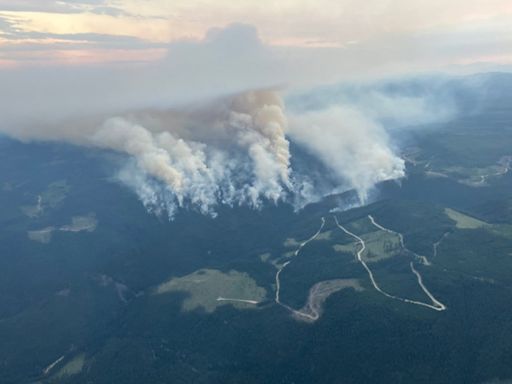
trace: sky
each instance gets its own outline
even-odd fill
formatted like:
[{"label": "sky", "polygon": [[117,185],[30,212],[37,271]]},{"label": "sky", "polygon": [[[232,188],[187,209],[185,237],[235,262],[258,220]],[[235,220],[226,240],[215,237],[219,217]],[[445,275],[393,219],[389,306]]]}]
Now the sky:
[{"label": "sky", "polygon": [[[62,141],[124,153],[127,160],[118,177],[136,193],[148,209],[173,215],[177,208],[191,206],[203,213],[214,214],[216,204],[246,204],[256,207],[264,201],[295,201],[300,205],[334,191],[355,189],[360,202],[365,202],[376,184],[383,181],[404,177],[405,167],[394,137],[400,134],[382,122],[404,120],[402,126],[416,126],[453,116],[450,100],[444,100],[431,80],[434,102],[423,95],[388,96],[371,90],[356,100],[339,100],[315,111],[293,111],[286,107],[287,96],[343,82],[370,82],[384,77],[401,78],[512,69],[512,2],[508,0],[287,0],[275,1],[255,0],[0,0],[0,133],[22,140]],[[290,142],[297,143],[319,160],[331,174],[334,184],[322,191],[312,174],[292,168]]]},{"label": "sky", "polygon": [[168,55],[169,47],[182,41],[200,41],[206,39],[212,29],[223,28],[234,23],[253,26],[263,45],[279,50],[283,54],[309,56],[308,61],[326,60],[341,64],[343,70],[354,72],[373,70],[380,65],[390,70],[402,71],[406,68],[432,69],[488,63],[509,65],[512,61],[512,3],[508,0],[375,0],[360,1],[350,0],[284,0],[278,1],[256,0],[171,0],[0,0],[0,63],[2,67],[103,64],[124,62],[132,64],[160,60]]}]

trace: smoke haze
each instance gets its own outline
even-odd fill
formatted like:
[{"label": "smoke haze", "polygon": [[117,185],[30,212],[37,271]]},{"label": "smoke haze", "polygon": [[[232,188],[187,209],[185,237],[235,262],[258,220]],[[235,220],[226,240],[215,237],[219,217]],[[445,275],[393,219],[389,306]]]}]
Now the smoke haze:
[{"label": "smoke haze", "polygon": [[[365,203],[372,188],[379,182],[404,177],[405,169],[393,138],[393,132],[413,125],[448,119],[454,112],[449,102],[433,103],[428,95],[390,95],[375,89],[327,95],[312,107],[303,102],[315,96],[314,92],[301,96],[293,87],[323,80],[324,76],[307,78],[310,72],[323,73],[316,68],[310,69],[303,60],[292,62],[261,42],[253,26],[234,25],[224,29],[212,29],[202,41],[176,43],[169,47],[169,54],[163,62],[139,68],[64,70],[58,74],[58,69],[16,70],[0,73],[2,109],[0,132],[22,140],[57,140],[114,151],[126,156],[125,166],[118,172],[119,179],[133,190],[149,210],[172,217],[178,208],[183,207],[214,215],[218,205],[247,205],[258,209],[264,202],[278,203],[283,200],[301,206],[335,191],[356,190],[360,203]],[[302,147],[324,165],[335,184],[330,189],[315,182],[305,169],[291,169],[290,140]],[[287,110],[281,94],[291,99],[294,107]],[[290,84],[285,87],[274,84]]]}]

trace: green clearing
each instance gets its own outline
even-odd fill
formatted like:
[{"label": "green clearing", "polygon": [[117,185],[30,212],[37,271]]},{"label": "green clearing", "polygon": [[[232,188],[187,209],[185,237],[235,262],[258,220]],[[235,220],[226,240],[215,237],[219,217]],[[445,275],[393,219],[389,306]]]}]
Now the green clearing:
[{"label": "green clearing", "polygon": [[329,230],[327,231],[322,232],[313,240],[316,241],[322,241],[331,240],[332,236],[333,235],[331,230]]},{"label": "green clearing", "polygon": [[23,214],[30,218],[36,218],[40,216],[44,213],[46,209],[50,208],[54,208],[58,206],[67,196],[69,192],[70,188],[69,184],[65,180],[61,180],[49,184],[45,190],[41,194],[37,195],[36,199],[36,203],[32,205],[24,205],[20,207]]},{"label": "green clearing", "polygon": [[456,227],[460,229],[484,229],[497,236],[504,237],[510,239],[512,238],[512,224],[490,224],[483,221],[470,216],[468,216],[452,209],[446,208],[445,211],[448,217],[456,222]]},{"label": "green clearing", "polygon": [[78,374],[82,371],[86,361],[85,354],[80,354],[64,365],[49,381],[58,381],[61,379]]},{"label": "green clearing", "polygon": [[451,219],[455,221],[457,228],[462,229],[475,229],[488,227],[491,226],[487,223],[459,212],[449,208],[445,208],[445,212],[447,216]]},{"label": "green clearing", "polygon": [[20,207],[21,210],[24,215],[30,218],[35,218],[39,216],[42,210],[41,211],[40,206],[36,205],[24,206]]},{"label": "green clearing", "polygon": [[352,243],[344,244],[334,244],[333,247],[334,251],[342,253],[356,253],[360,246],[358,242],[350,242]]},{"label": "green clearing", "polygon": [[77,232],[86,231],[91,232],[95,230],[97,225],[97,220],[95,215],[96,214],[92,213],[84,216],[76,216],[72,217],[70,224],[65,225],[60,228],[61,231],[73,232]]},{"label": "green clearing", "polygon": [[486,185],[486,178],[498,177],[506,172],[506,168],[498,164],[485,167],[472,167],[452,166],[448,166],[437,171],[440,173],[456,179],[460,182],[466,184],[470,186],[482,186]]},{"label": "green clearing", "polygon": [[39,242],[45,244],[50,243],[52,239],[53,233],[58,231],[65,232],[83,232],[81,231],[93,232],[96,228],[97,224],[97,220],[94,214],[90,214],[85,216],[76,216],[72,217],[71,223],[62,226],[58,228],[53,226],[49,226],[39,230],[33,230],[27,231],[28,238],[33,241]]},{"label": "green clearing", "polygon": [[362,256],[366,262],[375,262],[391,258],[397,254],[402,250],[399,236],[396,234],[381,230],[367,233],[360,237],[365,241],[366,247],[365,251]]},{"label": "green clearing", "polygon": [[298,247],[300,244],[296,239],[292,238],[288,238],[284,241],[283,245],[285,248]]},{"label": "green clearing", "polygon": [[259,254],[259,259],[264,263],[268,262],[271,256],[271,253],[268,252],[260,255]]},{"label": "green clearing", "polygon": [[40,230],[28,231],[27,233],[30,240],[38,242],[45,244],[47,244],[51,241],[53,230],[54,232],[55,228],[50,226],[50,227],[45,228]]},{"label": "green clearing", "polygon": [[48,185],[47,189],[41,194],[43,205],[47,207],[53,208],[59,205],[67,196],[69,192],[70,187],[66,180],[59,180]]},{"label": "green clearing", "polygon": [[[382,230],[373,225],[369,219],[366,217],[349,223],[348,228],[364,240],[366,248],[362,256],[366,262],[375,262],[391,258],[402,250],[400,240],[398,234]],[[359,248],[358,243],[342,245],[338,244],[334,245],[334,249],[339,252],[356,252]]]},{"label": "green clearing", "polygon": [[[181,277],[174,278],[158,286],[154,294],[162,294],[174,292],[185,292],[189,294],[182,303],[182,310],[186,312],[201,308],[208,313],[212,313],[220,306],[230,304],[240,309],[255,308],[254,304],[237,301],[236,300],[246,300],[260,302],[264,300],[266,296],[266,290],[258,286],[254,280],[246,273],[232,270],[226,273],[213,269],[201,269],[191,274]],[[219,298],[230,299],[236,299],[219,301]]]},{"label": "green clearing", "polygon": [[364,216],[364,217],[354,221],[352,221],[345,226],[350,230],[350,231],[359,236],[361,236],[368,233],[373,232],[378,230],[371,222],[367,216]]}]

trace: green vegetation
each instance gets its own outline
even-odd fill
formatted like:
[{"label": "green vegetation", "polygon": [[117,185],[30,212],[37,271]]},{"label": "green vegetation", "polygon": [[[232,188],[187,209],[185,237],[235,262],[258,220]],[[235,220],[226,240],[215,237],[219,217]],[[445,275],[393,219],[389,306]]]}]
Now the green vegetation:
[{"label": "green vegetation", "polygon": [[360,244],[357,242],[350,242],[352,243],[344,244],[335,244],[334,243],[333,248],[336,252],[345,253],[351,253],[355,254],[358,250],[360,248]]},{"label": "green vegetation", "polygon": [[86,362],[85,354],[80,354],[75,357],[64,365],[63,367],[59,369],[57,373],[51,377],[50,382],[60,382],[62,379],[79,374],[82,370]]},{"label": "green vegetation", "polygon": [[331,239],[332,237],[332,231],[330,230],[326,231],[324,231],[319,234],[314,240],[317,241],[326,241]]},{"label": "green vegetation", "polygon": [[71,218],[71,223],[65,225],[60,228],[61,231],[76,232],[86,231],[91,232],[95,230],[97,225],[97,221],[96,217],[94,213],[89,214],[84,216],[75,216]]},{"label": "green vegetation", "polygon": [[68,194],[70,190],[70,187],[66,180],[59,180],[48,185],[47,189],[41,194],[42,199],[43,203],[43,206],[47,207],[54,208],[61,204]]},{"label": "green vegetation", "polygon": [[402,252],[399,236],[395,234],[381,230],[378,230],[361,235],[361,238],[365,241],[366,249],[362,255],[366,262],[373,263],[390,258]]},{"label": "green vegetation", "polygon": [[48,209],[56,208],[60,204],[63,202],[69,192],[70,188],[66,180],[61,180],[49,184],[45,190],[42,193],[37,195],[35,199],[36,203],[32,205],[25,205],[21,206],[21,211],[27,216],[31,218],[36,218],[40,216]]},{"label": "green vegetation", "polygon": [[485,222],[469,216],[449,208],[445,208],[445,212],[449,218],[456,222],[456,228],[463,229],[473,229],[489,227],[489,224],[485,223]]},{"label": "green vegetation", "polygon": [[[156,289],[155,294],[163,294],[173,292],[185,292],[189,295],[183,302],[182,309],[185,311],[191,311],[198,308],[201,308],[209,313],[213,312],[220,306],[229,304],[241,309],[254,308],[254,305],[264,300],[266,295],[266,290],[258,286],[256,283],[248,274],[232,270],[227,273],[212,269],[203,269],[186,276],[171,279],[167,282],[160,284]],[[255,303],[244,302],[246,301],[254,301]]]},{"label": "green vegetation", "polygon": [[299,246],[300,244],[296,239],[292,238],[288,238],[284,240],[283,246],[286,248],[295,248]]},{"label": "green vegetation", "polygon": [[39,230],[28,231],[27,233],[29,239],[38,242],[45,244],[49,243],[51,240],[53,231],[55,230],[55,227],[46,227],[46,228]]},{"label": "green vegetation", "polygon": [[364,217],[360,219],[354,221],[350,221],[347,226],[349,230],[358,235],[361,235],[373,232],[379,231],[371,222],[365,214]]},{"label": "green vegetation", "polygon": [[[397,248],[397,235],[377,229],[367,218],[370,213],[381,226],[402,234],[406,248],[427,258],[432,265],[413,264],[431,293],[449,308],[442,312],[388,298],[374,289],[364,267],[354,258],[360,245],[335,227],[331,211],[345,201],[346,195],[334,196],[297,212],[285,204],[264,204],[259,212],[241,207],[220,208],[216,219],[181,210],[173,222],[148,213],[129,189],[110,180],[112,167],[105,167],[105,158],[118,160],[115,154],[95,153],[71,146],[0,141],[0,383],[5,384],[38,383],[44,384],[237,383],[360,383],[475,384],[510,381],[512,340],[512,173],[487,177],[478,189],[461,181],[500,171],[499,159],[512,149],[511,113],[473,115],[437,129],[415,130],[410,138],[413,158],[400,185],[393,182],[380,184],[371,205],[336,213],[339,222],[365,239],[370,254],[364,256],[382,290],[399,296],[428,302],[408,264],[415,256]],[[307,324],[296,320],[289,310],[274,303],[276,266],[291,261],[281,275],[281,301],[297,310],[323,312],[319,320]],[[292,258],[296,248],[318,230],[321,216],[327,218],[323,232]],[[428,170],[449,173],[448,177],[427,177]],[[63,356],[46,376],[43,370]]]},{"label": "green vegetation", "polygon": [[71,218],[71,223],[62,226],[58,228],[51,226],[38,230],[31,230],[27,231],[28,237],[31,240],[45,244],[48,244],[51,240],[54,233],[58,231],[65,232],[80,232],[84,231],[88,232],[92,232],[96,229],[97,223],[96,219],[95,214],[91,214],[84,216],[75,216]]}]

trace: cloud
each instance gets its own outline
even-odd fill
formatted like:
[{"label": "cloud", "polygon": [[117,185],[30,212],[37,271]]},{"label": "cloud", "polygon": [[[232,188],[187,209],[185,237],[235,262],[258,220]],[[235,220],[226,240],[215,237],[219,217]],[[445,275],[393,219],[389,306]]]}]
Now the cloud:
[{"label": "cloud", "polygon": [[[254,28],[249,26],[233,25],[222,31],[214,30],[202,41],[183,41],[169,45],[166,59],[141,66],[121,67],[117,66],[63,67],[18,68],[1,71],[0,110],[3,118],[0,124],[0,129],[12,131],[13,135],[38,137],[38,130],[43,131],[42,136],[48,136],[48,127],[71,117],[89,118],[98,115],[111,115],[133,109],[156,107],[166,108],[173,105],[192,103],[200,100],[238,92],[242,90],[271,87],[287,79],[286,70],[267,47],[261,43]],[[139,42],[125,42],[128,46]],[[32,113],[25,113],[28,105]]]},{"label": "cloud", "polygon": [[47,0],[18,0],[14,1],[8,0],[0,0],[0,11],[31,12],[63,13],[80,13],[104,5],[109,2],[102,0],[80,0],[76,1],[70,0],[65,1]]}]

